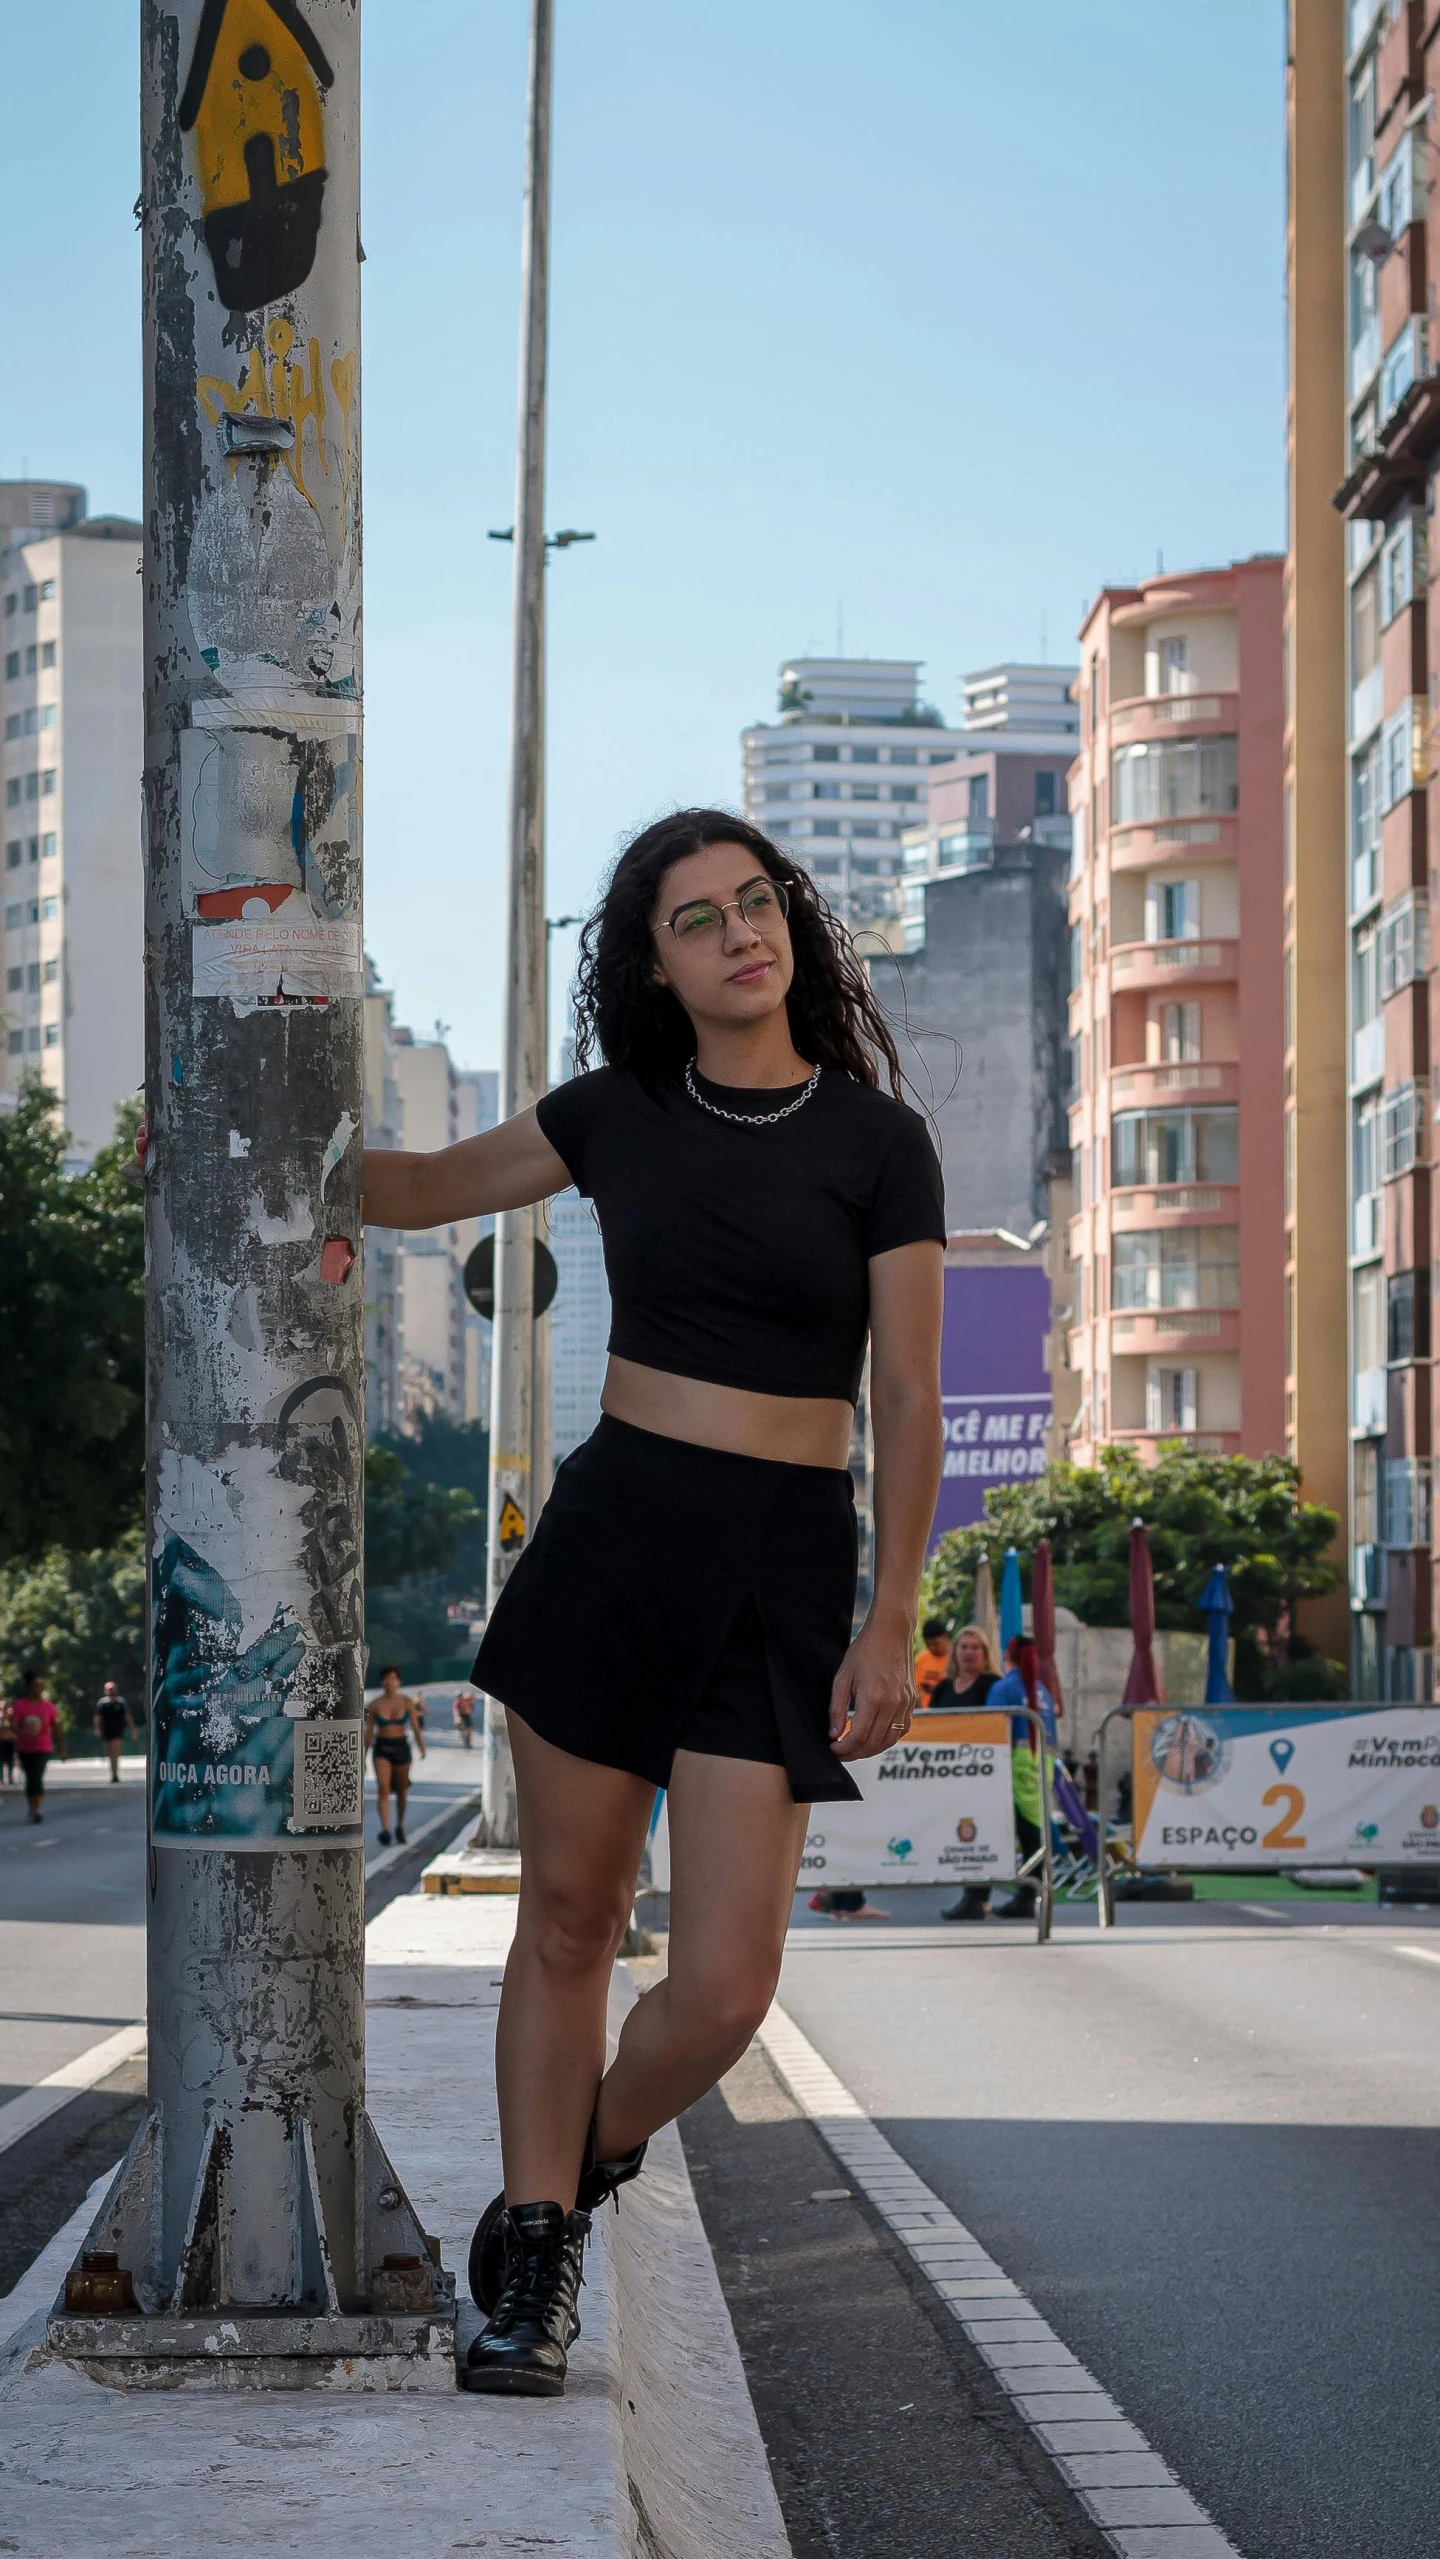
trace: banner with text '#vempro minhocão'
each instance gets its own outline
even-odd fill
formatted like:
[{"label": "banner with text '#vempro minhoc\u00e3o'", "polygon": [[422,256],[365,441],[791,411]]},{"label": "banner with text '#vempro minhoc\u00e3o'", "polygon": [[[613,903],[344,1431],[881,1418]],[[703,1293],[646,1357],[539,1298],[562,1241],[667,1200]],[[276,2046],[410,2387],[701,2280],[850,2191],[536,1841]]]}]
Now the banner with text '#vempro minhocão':
[{"label": "banner with text '#vempro minhoc\u00e3o'", "polygon": [[1291,1707],[1279,1714],[1241,1707],[1136,1710],[1132,1738],[1136,1860],[1141,1867],[1211,1868],[1327,1863],[1440,1865],[1440,1706]]}]

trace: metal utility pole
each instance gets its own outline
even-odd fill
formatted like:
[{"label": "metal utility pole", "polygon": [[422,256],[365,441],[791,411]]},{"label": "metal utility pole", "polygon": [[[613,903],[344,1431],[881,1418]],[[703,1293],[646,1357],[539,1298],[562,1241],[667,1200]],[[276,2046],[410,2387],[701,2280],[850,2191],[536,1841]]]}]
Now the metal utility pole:
[{"label": "metal utility pole", "polygon": [[[553,0],[532,0],[527,116],[514,574],[511,759],[507,889],[507,962],[499,1113],[503,1120],[531,1108],[545,1088],[544,735],[544,512]],[[536,1212],[504,1211],[496,1218],[487,1605],[493,1606],[528,1539],[545,1488],[536,1472],[536,1366],[533,1313]],[[502,1708],[491,1698],[487,1703],[483,1775],[483,1834],[492,1845],[514,1846],[517,1836],[513,1768]]]},{"label": "metal utility pole", "polygon": [[64,2287],[49,2342],[103,2379],[296,2387],[368,2358],[369,2386],[449,2387],[455,2297],[364,2113],[361,1101],[361,578],[358,0],[142,0],[142,222],[144,242],[148,1507],[151,1590],[148,1924],[149,2111]]}]

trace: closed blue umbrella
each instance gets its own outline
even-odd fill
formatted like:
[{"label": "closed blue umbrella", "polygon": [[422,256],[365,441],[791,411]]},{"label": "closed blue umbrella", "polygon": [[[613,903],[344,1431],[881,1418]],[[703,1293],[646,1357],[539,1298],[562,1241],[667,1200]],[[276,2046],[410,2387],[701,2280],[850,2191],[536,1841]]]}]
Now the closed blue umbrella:
[{"label": "closed blue umbrella", "polygon": [[1023,1610],[1019,1551],[1013,1546],[1005,1551],[1000,1594],[1000,1639],[1002,1656],[1012,1639],[1023,1634]]},{"label": "closed blue umbrella", "polygon": [[1225,1566],[1216,1564],[1198,1601],[1200,1610],[1207,1615],[1209,1627],[1205,1704],[1218,1705],[1235,1702],[1228,1675],[1229,1621],[1232,1609]]}]

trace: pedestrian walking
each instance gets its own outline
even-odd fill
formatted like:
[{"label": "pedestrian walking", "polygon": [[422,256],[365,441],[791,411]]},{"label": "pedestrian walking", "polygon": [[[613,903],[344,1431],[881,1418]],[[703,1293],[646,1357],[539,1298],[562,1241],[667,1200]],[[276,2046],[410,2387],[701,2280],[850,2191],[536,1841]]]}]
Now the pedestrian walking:
[{"label": "pedestrian walking", "polygon": [[[610,1355],[597,1430],[559,1466],[547,1503],[493,1608],[472,1676],[508,1713],[523,1860],[516,1933],[504,1980],[496,2055],[506,2184],[471,2243],[472,2287],[489,2316],[461,2375],[465,2388],[553,2396],[563,2390],[590,2213],[640,2169],[649,2135],[702,2095],[745,2050],[774,1993],[810,1806],[857,1796],[847,1763],[879,1753],[907,1730],[914,1702],[911,1630],[940,1468],[939,1340],[944,1209],[939,1166],[926,1122],[899,1100],[895,1046],[862,968],[807,875],[755,828],[721,811],[664,818],[629,844],[582,936],[575,1012],[578,1074],[517,1118],[430,1157],[367,1152],[364,1212],[376,1225],[437,1226],[536,1202],[572,1185],[596,1203],[613,1301]],[[604,2027],[609,1972],[629,1918],[656,1787],[667,1788],[673,1889],[667,1975],[630,2010],[608,2070]],[[848,1451],[868,1329],[875,1456],[875,1596],[852,1635],[857,1542]],[[586,1627],[584,1678],[552,1676],[558,1624]]]},{"label": "pedestrian walking", "polygon": [[466,1688],[457,1693],[452,1708],[453,1719],[463,1747],[468,1750],[473,1747],[476,1698],[474,1690]]},{"label": "pedestrian walking", "polygon": [[23,1670],[20,1693],[11,1702],[11,1714],[17,1754],[24,1777],[28,1819],[33,1823],[42,1823],[44,1784],[49,1762],[56,1754],[63,1760],[68,1758],[58,1710],[43,1691],[43,1676],[37,1668]]},{"label": "pedestrian walking", "polygon": [[129,1708],[120,1697],[115,1681],[107,1681],[97,1702],[93,1719],[93,1728],[102,1741],[109,1762],[111,1782],[120,1783],[120,1762],[126,1734],[134,1719]]},{"label": "pedestrian walking", "polygon": [[7,1787],[15,1783],[15,1742],[13,1700],[6,1698],[0,1701],[0,1787]]},{"label": "pedestrian walking", "polygon": [[391,1805],[392,1790],[396,1806],[392,1834],[397,1844],[406,1845],[404,1825],[413,1753],[411,1739],[423,1759],[427,1754],[416,1699],[402,1691],[400,1670],[390,1664],[381,1671],[381,1692],[368,1708],[363,1745],[371,1751],[377,1790],[380,1844],[392,1843]]}]

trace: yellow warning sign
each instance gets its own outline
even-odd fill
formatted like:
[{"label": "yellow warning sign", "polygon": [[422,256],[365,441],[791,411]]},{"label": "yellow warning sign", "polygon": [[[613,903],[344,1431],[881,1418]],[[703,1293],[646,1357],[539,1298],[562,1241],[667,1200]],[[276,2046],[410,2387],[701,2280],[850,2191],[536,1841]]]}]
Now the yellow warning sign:
[{"label": "yellow warning sign", "polygon": [[498,1530],[499,1542],[502,1550],[508,1550],[522,1543],[526,1533],[526,1525],[524,1515],[511,1495],[506,1494],[499,1516]]}]

